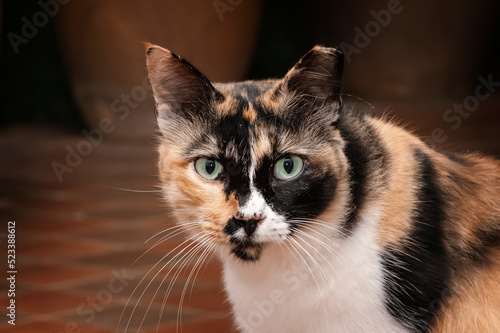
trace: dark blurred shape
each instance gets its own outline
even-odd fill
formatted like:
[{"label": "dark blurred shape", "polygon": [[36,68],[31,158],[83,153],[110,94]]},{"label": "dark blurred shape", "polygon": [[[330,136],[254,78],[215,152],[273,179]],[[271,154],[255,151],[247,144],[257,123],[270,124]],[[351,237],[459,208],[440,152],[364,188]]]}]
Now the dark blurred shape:
[{"label": "dark blurred shape", "polygon": [[346,91],[367,99],[392,101],[405,100],[427,101],[458,98],[467,95],[478,83],[477,76],[493,74],[497,79],[500,75],[499,30],[500,1],[486,0],[480,3],[466,0],[437,2],[432,0],[320,1],[293,7],[288,1],[280,0],[271,2],[266,1],[260,38],[251,73],[252,77],[281,76],[299,57],[316,44],[339,47],[346,53],[345,79]]},{"label": "dark blurred shape", "polygon": [[[78,109],[73,98],[66,73],[61,58],[52,20],[48,20],[46,25],[40,28],[35,26],[36,30],[31,38],[23,38],[22,30],[24,25],[23,17],[30,21],[35,13],[41,11],[36,1],[21,1],[9,0],[0,3],[2,14],[0,61],[0,77],[2,88],[0,94],[0,103],[2,111],[0,113],[0,126],[15,123],[56,123],[79,129],[84,125]],[[13,45],[9,39],[9,35],[16,41],[16,36],[25,40]]]},{"label": "dark blurred shape", "polygon": [[321,21],[328,21],[327,15],[334,23],[329,30],[326,25],[316,33],[319,40],[325,40],[331,35],[337,44],[346,43],[352,46],[351,55],[352,61],[346,69],[347,77],[346,83],[365,97],[385,98],[394,100],[403,99],[408,100],[450,98],[470,93],[471,89],[477,85],[477,78],[482,65],[486,60],[489,45],[495,41],[494,29],[498,24],[495,19],[498,14],[499,2],[494,0],[485,0],[480,3],[466,0],[444,1],[421,0],[417,1],[378,0],[372,1],[339,2],[335,6],[333,2],[322,2]]},{"label": "dark blurred shape", "polygon": [[181,1],[147,0],[143,1],[121,0],[102,1],[73,1],[64,6],[56,17],[59,38],[63,55],[68,67],[75,98],[86,120],[92,128],[99,128],[103,118],[111,119],[116,125],[113,135],[126,136],[149,137],[156,128],[154,116],[154,103],[146,76],[144,50],[141,42],[148,41],[169,49],[191,62],[212,80],[221,81],[243,80],[252,56],[260,17],[260,1],[213,1],[197,0]]}]

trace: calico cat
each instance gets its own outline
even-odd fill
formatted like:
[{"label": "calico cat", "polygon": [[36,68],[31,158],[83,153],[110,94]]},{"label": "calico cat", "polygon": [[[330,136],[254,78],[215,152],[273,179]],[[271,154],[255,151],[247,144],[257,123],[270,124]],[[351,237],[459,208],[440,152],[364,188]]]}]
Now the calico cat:
[{"label": "calico cat", "polygon": [[157,120],[162,135],[159,150],[159,170],[166,200],[176,219],[199,242],[217,254],[223,262],[225,287],[239,332],[372,332],[500,332],[500,162],[475,154],[445,154],[431,149],[411,133],[389,121],[358,112],[356,103],[346,102],[341,93],[343,55],[337,49],[317,46],[309,52],[281,79],[227,83],[212,83],[184,59],[161,47],[149,44],[147,48],[147,67],[157,106]]}]

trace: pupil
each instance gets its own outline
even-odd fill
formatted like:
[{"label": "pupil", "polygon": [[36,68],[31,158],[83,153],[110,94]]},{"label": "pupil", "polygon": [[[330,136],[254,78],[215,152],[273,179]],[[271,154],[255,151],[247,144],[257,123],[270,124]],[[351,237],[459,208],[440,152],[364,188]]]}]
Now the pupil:
[{"label": "pupil", "polygon": [[207,160],[205,166],[206,172],[209,174],[213,174],[214,170],[215,172],[216,164],[214,160]]},{"label": "pupil", "polygon": [[284,159],[283,166],[284,169],[288,174],[292,173],[294,167],[294,163],[293,160],[289,157]]}]

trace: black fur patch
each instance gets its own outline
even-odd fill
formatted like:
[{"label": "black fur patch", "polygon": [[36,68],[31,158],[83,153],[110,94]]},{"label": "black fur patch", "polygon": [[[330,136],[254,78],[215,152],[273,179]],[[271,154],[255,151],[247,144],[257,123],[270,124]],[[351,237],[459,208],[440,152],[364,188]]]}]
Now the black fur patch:
[{"label": "black fur patch", "polygon": [[238,106],[237,113],[232,116],[227,116],[221,119],[219,123],[215,128],[215,134],[220,140],[220,149],[224,152],[230,143],[236,147],[238,158],[223,156],[219,157],[225,171],[221,179],[224,185],[226,196],[228,199],[231,193],[235,193],[241,206],[248,197],[249,191],[249,182],[248,167],[250,163],[250,153],[249,130],[250,132],[248,121],[244,119],[243,112],[248,106],[248,101],[242,98],[238,98]]},{"label": "black fur patch", "polygon": [[443,236],[442,223],[444,216],[442,195],[436,181],[436,173],[430,158],[421,151],[416,150],[414,155],[420,166],[418,180],[420,187],[416,200],[418,204],[413,213],[413,230],[409,236],[409,240],[402,248],[394,249],[388,249],[381,259],[386,273],[384,289],[386,294],[386,305],[392,316],[398,320],[401,325],[418,332],[428,332],[440,308],[450,291],[447,284],[450,280],[450,263],[443,244]]},{"label": "black fur patch", "polygon": [[[255,185],[262,193],[267,203],[277,212],[283,215],[289,219],[303,219],[314,218],[320,215],[330,203],[335,193],[336,185],[336,180],[334,176],[330,174],[323,175],[317,170],[315,166],[305,161],[303,173],[298,176],[294,179],[284,181],[277,179],[273,176],[273,168],[276,160],[269,157],[263,160],[261,166],[256,172],[256,176]],[[276,159],[280,158],[282,156],[277,156]]]},{"label": "black fur patch", "polygon": [[237,244],[231,251],[235,256],[243,260],[244,261],[255,261],[259,259],[262,253],[262,249],[261,245],[256,244],[249,246],[250,245],[241,244]]},{"label": "black fur patch", "polygon": [[224,229],[224,231],[227,235],[231,236],[235,234],[240,228],[244,226],[244,221],[236,218],[231,218],[227,223]]},{"label": "black fur patch", "polygon": [[236,218],[231,218],[227,223],[224,229],[224,231],[226,234],[231,236],[235,234],[240,228],[243,228],[246,234],[249,238],[252,236],[256,229],[259,221],[254,219],[245,220]]},{"label": "black fur patch", "polygon": [[[224,229],[225,233],[230,236],[230,241],[232,245],[231,253],[244,261],[254,261],[259,259],[262,252],[262,245],[252,242],[250,238],[245,240],[241,240],[235,237],[231,237],[235,233],[243,227],[249,238],[255,230],[256,220],[246,221],[234,218],[231,218],[226,225]],[[248,228],[252,228],[254,230],[248,230]]]},{"label": "black fur patch", "polygon": [[382,167],[385,162],[385,151],[371,126],[363,122],[363,120],[350,114],[342,116],[338,124],[341,135],[346,143],[344,152],[349,164],[349,176],[351,199],[350,206],[350,210],[343,226],[345,232],[348,233],[352,232],[357,223],[359,213],[366,199],[368,192],[368,181],[369,173],[379,171],[374,168]]}]

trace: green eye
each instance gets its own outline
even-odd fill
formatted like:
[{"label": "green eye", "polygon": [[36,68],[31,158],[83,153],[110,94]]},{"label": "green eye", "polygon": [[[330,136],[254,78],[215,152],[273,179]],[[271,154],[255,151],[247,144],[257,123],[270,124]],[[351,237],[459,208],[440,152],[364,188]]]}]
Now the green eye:
[{"label": "green eye", "polygon": [[303,168],[303,160],[299,157],[294,155],[290,155],[280,159],[275,165],[274,170],[274,174],[276,178],[283,180],[288,180],[293,178],[300,174]]},{"label": "green eye", "polygon": [[208,180],[214,180],[222,171],[222,166],[220,162],[212,158],[199,158],[195,163],[195,168],[198,174],[204,178]]}]

